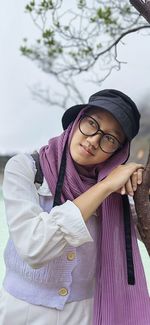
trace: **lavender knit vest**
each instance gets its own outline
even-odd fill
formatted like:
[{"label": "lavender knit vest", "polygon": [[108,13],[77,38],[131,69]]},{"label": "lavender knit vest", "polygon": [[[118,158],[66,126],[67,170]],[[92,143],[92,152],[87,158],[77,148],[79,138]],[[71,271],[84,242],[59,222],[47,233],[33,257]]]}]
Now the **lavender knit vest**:
[{"label": "lavender knit vest", "polygon": [[[93,216],[87,223],[87,227],[94,240],[94,242],[87,243],[77,248],[67,245],[62,255],[52,260],[45,266],[38,269],[33,269],[18,255],[12,240],[9,239],[6,247],[4,256],[6,267],[6,273],[3,285],[6,290],[15,297],[26,301],[33,304],[46,306],[47,307],[55,308],[62,310],[67,302],[76,301],[93,297],[94,288],[96,263],[96,251],[97,229],[97,217]],[[67,256],[69,252],[75,253],[76,258],[68,261]],[[59,294],[61,288],[66,288],[68,292],[68,295],[63,296]],[[51,207],[48,207],[46,202],[46,210],[42,199],[42,205],[43,210],[49,212]]]}]

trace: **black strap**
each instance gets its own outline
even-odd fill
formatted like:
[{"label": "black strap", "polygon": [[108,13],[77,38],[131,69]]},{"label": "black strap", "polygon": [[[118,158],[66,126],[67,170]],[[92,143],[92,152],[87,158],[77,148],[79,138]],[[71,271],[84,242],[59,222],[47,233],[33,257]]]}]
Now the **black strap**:
[{"label": "black strap", "polygon": [[66,151],[67,143],[66,143],[63,151],[60,167],[57,183],[55,193],[53,205],[53,207],[57,205],[57,206],[61,204],[61,195],[64,179],[65,172],[66,168]]},{"label": "black strap", "polygon": [[122,196],[123,203],[124,221],[125,240],[126,254],[127,268],[128,284],[133,285],[135,284],[135,277],[134,270],[133,257],[132,246],[131,229],[131,222],[130,218],[131,218],[130,210],[130,206],[127,194]]},{"label": "black strap", "polygon": [[42,185],[43,181],[43,174],[40,163],[39,158],[39,153],[36,151],[35,153],[31,154],[32,158],[34,159],[37,171],[35,176],[34,183],[38,183]]},{"label": "black strap", "polygon": [[[55,193],[53,205],[53,207],[61,204],[61,196],[62,188],[64,180],[65,171],[66,167],[66,150],[67,142],[66,144],[63,151],[60,167],[57,183]],[[36,152],[32,154],[31,155],[35,162],[37,171],[35,176],[34,183],[37,183],[42,184],[43,182],[43,174],[40,163],[39,158],[39,154],[40,153]]]}]

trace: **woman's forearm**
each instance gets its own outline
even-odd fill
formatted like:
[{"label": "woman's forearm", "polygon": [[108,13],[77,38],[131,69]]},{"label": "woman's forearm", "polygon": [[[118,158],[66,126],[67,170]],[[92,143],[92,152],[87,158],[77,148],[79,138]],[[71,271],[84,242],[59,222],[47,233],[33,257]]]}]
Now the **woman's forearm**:
[{"label": "woman's forearm", "polygon": [[105,198],[109,196],[111,192],[109,189],[107,182],[104,180],[100,182],[99,182],[90,188],[90,189],[83,193],[72,202],[80,209],[80,210],[84,220],[86,222],[96,210],[98,208]]},{"label": "woman's forearm", "polygon": [[[77,206],[80,210],[84,220],[87,221],[90,217],[100,205],[106,197],[107,197],[112,193],[117,191],[122,188],[122,187],[127,185],[135,171],[138,174],[139,169],[143,168],[143,165],[134,163],[127,163],[129,164],[120,165],[112,170],[111,172],[103,181],[99,182],[93,186],[87,191],[82,194],[77,198],[73,201]],[[138,176],[136,179],[136,186],[137,188],[138,180]],[[142,181],[142,175],[141,177],[140,175],[141,179],[140,184]],[[131,188],[133,192],[132,185],[131,187]],[[129,190],[130,192],[130,187]]]}]

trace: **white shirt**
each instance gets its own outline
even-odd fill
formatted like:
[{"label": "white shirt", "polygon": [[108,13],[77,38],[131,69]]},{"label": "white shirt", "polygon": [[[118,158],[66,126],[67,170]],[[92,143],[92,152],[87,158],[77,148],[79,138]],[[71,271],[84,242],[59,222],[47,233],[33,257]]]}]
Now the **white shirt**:
[{"label": "white shirt", "polygon": [[[35,268],[40,267],[52,259],[62,254],[64,247],[68,244],[72,246],[77,247],[87,242],[93,241],[78,207],[72,202],[68,200],[60,206],[55,207],[51,209],[53,202],[53,197],[48,187],[48,185],[45,179],[42,185],[37,189],[34,182],[36,172],[35,163],[30,155],[20,154],[10,159],[7,164],[4,172],[3,193],[7,219],[10,235],[20,256],[31,266]],[[50,212],[44,212],[40,204],[42,205],[42,196],[48,198],[48,208]],[[23,238],[27,238],[26,242]]]}]

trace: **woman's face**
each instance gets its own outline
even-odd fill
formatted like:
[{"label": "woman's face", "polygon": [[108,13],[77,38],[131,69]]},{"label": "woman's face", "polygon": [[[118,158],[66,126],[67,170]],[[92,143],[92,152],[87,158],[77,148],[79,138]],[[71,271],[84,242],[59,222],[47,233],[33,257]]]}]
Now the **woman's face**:
[{"label": "woman's face", "polygon": [[[78,123],[75,129],[71,140],[70,147],[70,153],[73,160],[77,163],[83,166],[93,165],[101,163],[108,159],[108,158],[112,156],[112,153],[105,153],[100,147],[100,142],[101,134],[97,134],[93,136],[89,136],[83,135],[79,129],[79,123]],[[105,133],[111,134],[112,135],[116,137],[119,141],[119,142],[123,144],[125,140],[125,136],[118,121],[114,118],[112,114],[108,112],[103,109],[97,110],[99,109],[91,109],[86,113],[95,119],[99,125],[100,129]]]}]

